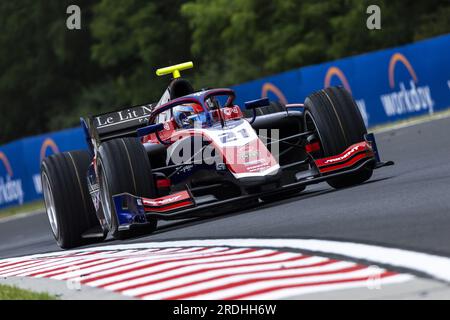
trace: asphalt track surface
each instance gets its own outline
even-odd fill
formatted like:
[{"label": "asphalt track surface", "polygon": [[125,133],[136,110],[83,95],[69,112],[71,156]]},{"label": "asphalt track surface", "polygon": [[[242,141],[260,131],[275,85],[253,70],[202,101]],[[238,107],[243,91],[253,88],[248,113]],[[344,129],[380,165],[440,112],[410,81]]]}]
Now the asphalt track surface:
[{"label": "asphalt track surface", "polygon": [[[162,223],[159,229],[153,235],[122,241],[105,240],[104,245],[171,240],[228,238],[305,238],[338,240],[362,243],[374,244],[436,254],[450,257],[450,117],[378,134],[377,141],[383,159],[396,161],[396,166],[376,170],[371,180],[363,185],[341,190],[334,190],[325,183],[310,187],[303,193],[295,197],[243,211],[231,213],[211,218]],[[4,258],[59,250],[52,236],[46,215],[42,213],[6,222],[0,222],[0,258]]]}]

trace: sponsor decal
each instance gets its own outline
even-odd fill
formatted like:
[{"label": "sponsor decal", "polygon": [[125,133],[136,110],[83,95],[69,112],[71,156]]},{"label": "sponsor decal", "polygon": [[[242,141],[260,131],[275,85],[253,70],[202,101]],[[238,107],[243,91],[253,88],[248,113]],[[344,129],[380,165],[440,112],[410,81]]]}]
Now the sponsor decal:
[{"label": "sponsor decal", "polygon": [[7,158],[6,154],[0,151],[0,160],[1,160],[6,171],[9,176],[13,176],[13,171],[8,158]]},{"label": "sponsor decal", "polygon": [[240,115],[240,111],[239,107],[235,106],[233,107],[223,108],[222,111],[224,114],[224,115],[229,117],[235,115],[239,116]]},{"label": "sponsor decal", "polygon": [[169,122],[165,122],[163,126],[164,126],[164,130],[171,130],[171,128]]},{"label": "sponsor decal", "polygon": [[163,199],[151,200],[144,200],[144,204],[146,205],[157,206],[162,206],[167,204],[176,202],[180,200],[181,199],[181,195],[179,195],[172,197]]},{"label": "sponsor decal", "polygon": [[338,157],[326,160],[325,163],[326,164],[331,164],[336,162],[340,162],[345,160],[352,156],[354,154],[361,150],[365,150],[365,146],[361,145],[357,145],[351,148],[351,149],[342,155]]},{"label": "sponsor decal", "polygon": [[222,163],[217,163],[216,166],[216,170],[219,171],[225,171],[226,169],[226,164]]},{"label": "sponsor decal", "polygon": [[[353,95],[352,90],[348,81],[345,75],[342,70],[337,67],[333,66],[327,70],[325,77],[324,84],[324,88],[331,87],[331,82],[334,77],[338,78],[342,85],[349,93]],[[362,117],[367,128],[369,125],[370,116],[367,111],[366,104],[364,99],[356,99],[355,97],[355,101],[360,111]]]},{"label": "sponsor decal", "polygon": [[253,158],[259,158],[260,156],[260,151],[258,150],[250,150],[246,151],[242,152],[244,153],[240,153],[239,157],[243,160],[247,160]]},{"label": "sponsor decal", "polygon": [[142,201],[144,205],[144,210],[147,212],[163,213],[178,209],[185,208],[194,205],[194,203],[191,198],[190,194],[186,191],[180,191],[180,192],[163,197],[155,199],[149,199],[143,198]]},{"label": "sponsor decal", "polygon": [[271,163],[270,163],[269,159],[261,159],[256,161],[257,164],[255,165],[246,167],[247,171],[250,172],[258,172],[263,171],[271,167]]},{"label": "sponsor decal", "polygon": [[46,153],[49,148],[51,149],[53,155],[60,152],[58,147],[52,138],[48,138],[46,139],[45,139],[41,147],[40,152],[40,162],[42,162],[46,156]]},{"label": "sponsor decal", "polygon": [[337,67],[331,66],[327,71],[324,82],[324,87],[326,88],[330,86],[331,80],[333,77],[337,77],[340,81],[345,89],[351,93],[352,93],[352,91],[348,81],[346,77],[342,71]]},{"label": "sponsor decal", "polygon": [[367,160],[374,157],[374,153],[371,145],[367,142],[362,142],[353,145],[348,148],[341,154],[327,158],[323,158],[315,160],[315,162],[321,173],[325,173],[346,168],[349,168],[354,165],[359,161],[366,159]]},{"label": "sponsor decal", "polygon": [[145,106],[140,106],[107,114],[95,117],[94,120],[96,128],[99,129],[126,122],[135,120],[144,121],[149,117],[153,109],[154,109],[152,105],[143,105]]},{"label": "sponsor decal", "polygon": [[24,200],[24,192],[22,186],[22,180],[13,178],[14,173],[11,166],[8,158],[5,153],[0,151],[0,162],[5,169],[6,175],[4,176],[0,176],[0,206],[10,204],[16,202],[19,204],[23,204]]},{"label": "sponsor decal", "polygon": [[143,200],[143,204],[147,206],[159,207],[164,206],[178,202],[185,200],[190,199],[190,197],[189,193],[185,191],[181,191],[181,192],[164,197],[159,198],[155,199],[148,199],[144,198]]},{"label": "sponsor decal", "polygon": [[429,86],[419,86],[418,84],[419,80],[415,71],[408,59],[402,53],[396,53],[392,55],[389,64],[388,75],[390,88],[393,90],[396,88],[395,75],[396,66],[400,63],[405,67],[411,77],[408,88],[403,81],[399,82],[397,91],[391,93],[385,94],[380,97],[384,110],[387,116],[391,117],[410,113],[414,113],[424,111],[428,111],[431,115],[434,111],[434,102],[432,98],[431,90]]},{"label": "sponsor decal", "polygon": [[[278,164],[276,158],[279,154],[278,143],[271,144],[271,153],[267,148],[263,140],[267,140],[268,130],[260,130],[261,140],[248,122],[240,120],[233,125],[219,130],[213,129],[196,129],[185,131],[183,135],[179,134],[172,137],[174,139],[179,139],[168,148],[169,162],[176,165],[180,164],[189,165],[181,169],[177,170],[177,175],[183,175],[186,170],[192,170],[192,164],[210,165],[214,165],[217,170],[221,171],[227,168],[234,174],[246,174],[253,173],[260,176],[269,168],[277,169]],[[273,141],[277,141],[279,137],[278,129],[270,130],[270,136]]]},{"label": "sponsor decal", "polygon": [[271,83],[266,83],[262,86],[262,90],[261,97],[263,98],[267,97],[269,92],[273,93],[279,100],[279,102],[284,103],[282,104],[287,104],[288,102],[285,96],[282,92],[278,87]]}]

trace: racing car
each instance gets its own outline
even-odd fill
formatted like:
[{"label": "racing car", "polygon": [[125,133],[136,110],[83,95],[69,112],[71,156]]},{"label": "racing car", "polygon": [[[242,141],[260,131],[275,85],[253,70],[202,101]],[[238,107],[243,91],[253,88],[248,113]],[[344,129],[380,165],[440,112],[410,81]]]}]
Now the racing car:
[{"label": "racing car", "polygon": [[85,134],[88,149],[55,154],[44,159],[41,166],[41,176],[46,209],[53,234],[59,246],[67,249],[102,240],[109,234],[117,240],[155,231],[159,220],[183,219],[206,216],[298,194],[309,185],[324,182],[337,189],[361,184],[371,178],[374,169],[394,164],[380,160],[374,135],[368,133],[358,108],[350,93],[341,87],[329,87],[313,93],[302,103],[284,105],[264,98],[246,102],[243,109],[234,103],[235,91],[225,88],[195,90],[189,81],[181,77],[181,71],[194,67],[192,61],[156,70],[158,76],[173,74],[169,84],[159,102],[122,109],[104,114],[81,118],[81,125]]}]

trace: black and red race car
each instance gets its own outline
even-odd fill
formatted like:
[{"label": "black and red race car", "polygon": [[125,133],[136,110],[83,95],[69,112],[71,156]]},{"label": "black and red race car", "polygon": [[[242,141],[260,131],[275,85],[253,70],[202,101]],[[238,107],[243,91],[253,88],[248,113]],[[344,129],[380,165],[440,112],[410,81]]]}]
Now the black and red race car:
[{"label": "black and red race car", "polygon": [[358,108],[350,94],[341,87],[330,87],[311,94],[303,104],[282,105],[264,98],[245,103],[245,110],[234,104],[235,94],[232,89],[206,89],[195,91],[188,81],[180,77],[180,71],[192,67],[191,62],[157,70],[157,75],[174,74],[170,84],[158,103],[139,106],[81,119],[89,149],[52,155],[43,161],[41,174],[46,208],[55,239],[62,248],[71,248],[92,241],[103,240],[109,232],[114,238],[122,239],[139,233],[155,231],[158,220],[181,219],[212,214],[265,201],[271,201],[303,191],[308,185],[324,182],[337,189],[363,183],[371,177],[373,170],[393,163],[380,161],[373,134],[368,134]]}]

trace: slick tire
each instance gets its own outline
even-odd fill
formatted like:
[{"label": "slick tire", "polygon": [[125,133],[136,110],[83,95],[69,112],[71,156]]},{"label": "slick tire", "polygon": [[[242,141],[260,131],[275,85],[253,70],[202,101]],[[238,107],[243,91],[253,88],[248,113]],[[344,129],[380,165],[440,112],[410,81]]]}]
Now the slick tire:
[{"label": "slick tire", "polygon": [[[286,107],[281,103],[276,101],[270,101],[270,105],[256,109],[257,116],[264,115],[266,115],[286,111]],[[253,117],[253,111],[251,110],[243,110],[244,115],[249,118]]]},{"label": "slick tire", "polygon": [[270,105],[264,108],[263,109],[264,114],[269,114],[286,111],[286,109],[284,105],[280,102],[276,101],[270,101]]},{"label": "slick tire", "polygon": [[106,235],[102,238],[88,239],[83,239],[82,234],[92,228],[97,227],[101,229],[87,186],[87,172],[91,161],[89,153],[85,151],[73,151],[69,152],[56,154],[44,159],[41,166],[41,178],[46,209],[52,231],[55,238],[59,246],[64,249],[68,249],[76,247],[96,241],[102,241]]},{"label": "slick tire", "polygon": [[140,234],[153,232],[156,228],[157,224],[157,219],[149,219],[147,224],[128,230],[119,230],[119,223],[112,197],[117,194],[126,193],[142,197],[153,198],[155,194],[155,189],[150,162],[144,147],[137,138],[119,138],[102,143],[99,148],[97,162],[97,166],[100,188],[100,197],[106,221],[112,236],[116,239],[125,239]]},{"label": "slick tire", "polygon": [[[330,87],[314,93],[305,99],[305,125],[307,129],[317,129],[323,152],[322,156],[326,157],[339,154],[353,144],[364,141],[364,136],[367,132],[365,125],[357,105],[349,92],[342,87]],[[359,171],[348,175],[331,179],[327,181],[329,185],[335,188],[343,188],[363,183],[371,177],[373,172],[373,168],[365,167]]]}]

